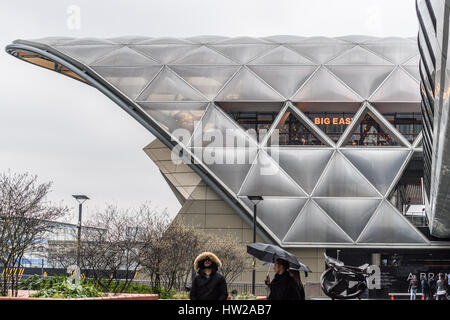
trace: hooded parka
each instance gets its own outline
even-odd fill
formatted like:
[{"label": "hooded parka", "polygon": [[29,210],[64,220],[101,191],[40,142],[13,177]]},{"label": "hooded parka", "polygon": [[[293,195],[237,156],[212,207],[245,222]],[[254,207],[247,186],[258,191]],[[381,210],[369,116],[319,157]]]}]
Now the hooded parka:
[{"label": "hooded parka", "polygon": [[[225,278],[217,271],[220,266],[221,268],[221,263],[217,256],[210,252],[203,252],[194,260],[194,269],[198,272],[194,279],[193,278],[190,294],[190,300],[227,300],[228,296],[227,286]],[[208,258],[212,262],[210,275],[208,276],[205,272],[204,261]]]}]

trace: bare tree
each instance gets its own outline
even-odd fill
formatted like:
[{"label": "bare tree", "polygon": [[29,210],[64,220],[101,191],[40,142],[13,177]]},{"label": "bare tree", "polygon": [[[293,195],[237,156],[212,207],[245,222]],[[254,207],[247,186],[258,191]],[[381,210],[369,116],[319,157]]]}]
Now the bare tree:
[{"label": "bare tree", "polygon": [[100,211],[89,220],[88,224],[100,231],[89,234],[84,234],[81,246],[81,259],[83,263],[83,268],[88,269],[96,280],[107,279],[106,284],[100,283],[106,287],[104,289],[116,292],[122,292],[126,290],[140,268],[143,260],[142,256],[148,253],[146,248],[150,246],[156,235],[158,222],[161,226],[164,219],[161,214],[150,208],[149,204],[145,204],[136,210],[120,210],[115,206],[109,205],[104,211]]},{"label": "bare tree", "polygon": [[[53,229],[55,225],[52,222],[63,217],[67,212],[67,208],[62,206],[55,205],[48,202],[46,198],[51,189],[51,182],[39,184],[36,176],[27,173],[21,174],[13,174],[9,172],[0,175],[0,262],[4,268],[20,268],[25,253],[32,250],[41,245],[41,239]],[[1,283],[1,295],[6,296],[8,292],[8,279],[11,283],[12,295],[17,295],[17,278],[13,277],[9,279],[3,276]]]},{"label": "bare tree", "polygon": [[65,270],[70,266],[76,264],[77,260],[77,247],[75,241],[71,242],[67,241],[49,241],[48,244],[49,247],[47,256],[48,258],[48,266],[55,268],[61,268]]},{"label": "bare tree", "polygon": [[170,220],[166,212],[161,213],[151,208],[148,203],[135,210],[120,210],[115,206],[110,206],[94,215],[87,223],[99,231],[90,233],[84,232],[82,236],[81,253],[82,269],[88,270],[95,280],[107,280],[98,282],[107,290],[115,292],[125,292],[138,271],[144,273],[150,281],[151,286],[158,288],[163,287],[168,290],[184,288],[190,280],[193,269],[193,261],[199,253],[206,250],[215,252],[223,262],[221,271],[229,282],[233,281],[244,270],[247,257],[244,247],[236,240],[231,237],[221,237],[202,232],[189,225],[184,224],[180,219]]},{"label": "bare tree", "polygon": [[148,244],[141,250],[141,263],[144,269],[147,274],[151,284],[154,287],[160,287],[163,279],[163,266],[166,260],[166,250],[167,252],[166,244],[162,241],[164,233],[166,232],[170,224],[170,220],[166,212],[162,214],[149,214],[147,209],[146,222],[141,230],[143,229],[142,240]]},{"label": "bare tree", "polygon": [[212,251],[218,256],[222,263],[221,272],[224,276],[227,282],[230,283],[234,281],[239,275],[241,275],[245,268],[248,268],[248,256],[244,245],[230,235],[226,236],[220,236],[212,234],[204,235],[203,249],[206,251]]},{"label": "bare tree", "polygon": [[179,288],[186,285],[189,276],[192,272],[193,268],[192,263],[195,258],[202,243],[202,235],[194,229],[194,227],[188,225],[184,225],[180,220],[174,220],[160,240],[163,245],[163,257],[164,257],[161,271],[160,271],[164,278],[166,287],[169,290],[176,286]]},{"label": "bare tree", "polygon": [[234,281],[244,270],[248,261],[248,256],[243,245],[237,240],[230,236],[220,236],[203,232],[189,225],[184,224],[181,220],[176,219],[169,225],[161,224],[162,228],[156,233],[146,248],[146,252],[142,256],[143,259],[142,264],[149,275],[153,286],[159,286],[163,285],[169,290],[175,287],[179,289],[187,285],[193,270],[193,262],[196,256],[203,251],[211,251],[217,254],[222,263],[221,271],[228,282]]}]

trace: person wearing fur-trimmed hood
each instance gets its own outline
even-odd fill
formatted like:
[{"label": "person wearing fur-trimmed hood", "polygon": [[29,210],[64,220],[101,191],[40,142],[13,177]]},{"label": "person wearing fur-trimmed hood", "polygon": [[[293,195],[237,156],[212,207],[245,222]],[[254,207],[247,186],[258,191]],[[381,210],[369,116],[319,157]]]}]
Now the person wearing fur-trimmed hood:
[{"label": "person wearing fur-trimmed hood", "polygon": [[190,294],[190,300],[227,300],[228,296],[227,286],[225,278],[218,271],[222,264],[218,257],[213,252],[204,252],[197,256],[194,262],[194,268],[197,272],[197,275],[193,278]]}]

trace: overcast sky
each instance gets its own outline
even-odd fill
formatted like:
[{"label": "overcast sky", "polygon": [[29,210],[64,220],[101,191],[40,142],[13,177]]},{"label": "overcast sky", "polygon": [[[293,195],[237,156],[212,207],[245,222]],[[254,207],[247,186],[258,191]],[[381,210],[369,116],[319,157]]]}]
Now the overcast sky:
[{"label": "overcast sky", "polygon": [[[155,138],[111,101],[95,89],[66,77],[20,61],[9,56],[2,50],[0,58],[0,171],[29,172],[38,175],[41,181],[53,181],[53,190],[49,200],[64,203],[72,208],[72,218],[76,216],[76,204],[70,194],[85,193],[92,199],[84,206],[86,216],[102,209],[106,203],[112,203],[124,208],[137,206],[145,201],[150,201],[162,211],[166,207],[173,217],[181,207],[157,169],[142,149]],[[416,36],[418,28],[414,0],[192,0],[144,0],[109,1],[21,0],[22,1],[0,1],[0,44],[2,48],[15,39],[31,39],[49,36],[110,37],[129,35],[185,37],[208,34],[231,36],[266,36],[280,34],[311,36],[319,35],[332,36],[359,34],[378,36]],[[73,23],[73,8],[80,11],[79,25]]]}]

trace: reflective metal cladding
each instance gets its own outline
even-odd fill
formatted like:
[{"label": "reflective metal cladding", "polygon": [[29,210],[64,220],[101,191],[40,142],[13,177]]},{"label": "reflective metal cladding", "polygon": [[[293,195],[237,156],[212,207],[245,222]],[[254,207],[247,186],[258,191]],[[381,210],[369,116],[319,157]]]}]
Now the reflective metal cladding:
[{"label": "reflective metal cladding", "polygon": [[421,80],[422,111],[424,122],[423,139],[424,159],[424,176],[427,211],[430,217],[430,230],[433,235],[443,238],[450,238],[450,217],[449,204],[450,182],[448,174],[448,168],[450,164],[449,133],[450,77],[449,43],[450,1],[440,0],[433,1],[425,0],[416,0],[416,6],[419,25],[418,42],[421,60],[418,72]]},{"label": "reflective metal cladding", "polygon": [[110,92],[119,97],[163,135],[168,137],[184,151],[211,180],[225,190],[224,194],[243,207],[251,217],[253,207],[245,198],[249,195],[260,195],[265,198],[258,206],[259,226],[277,242],[286,246],[382,246],[400,245],[417,247],[433,245],[407,216],[406,205],[416,200],[407,192],[409,185],[420,186],[420,177],[404,178],[413,157],[421,157],[422,121],[420,110],[419,63],[416,39],[351,36],[337,38],[317,37],[275,36],[265,38],[200,36],[186,39],[130,37],[107,39],[48,38],[27,41],[17,40],[6,50],[19,58],[92,84],[91,78],[105,86]]}]

